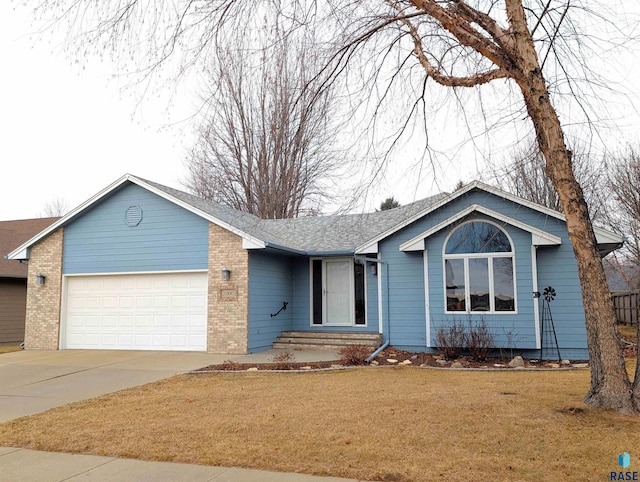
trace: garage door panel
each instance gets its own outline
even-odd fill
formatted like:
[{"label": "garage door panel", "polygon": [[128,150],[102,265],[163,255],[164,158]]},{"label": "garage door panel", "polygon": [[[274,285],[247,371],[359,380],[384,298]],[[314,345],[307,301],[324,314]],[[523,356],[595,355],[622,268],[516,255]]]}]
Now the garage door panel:
[{"label": "garage door panel", "polygon": [[64,348],[143,349],[205,351],[207,326],[207,273],[174,273],[176,274],[67,277],[67,290]]}]

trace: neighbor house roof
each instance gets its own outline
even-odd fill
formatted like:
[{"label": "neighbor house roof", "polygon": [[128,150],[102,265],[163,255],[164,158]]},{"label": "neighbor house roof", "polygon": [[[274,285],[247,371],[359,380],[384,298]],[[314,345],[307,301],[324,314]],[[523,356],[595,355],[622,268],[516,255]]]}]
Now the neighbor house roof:
[{"label": "neighbor house roof", "polygon": [[[379,212],[269,220],[261,219],[254,215],[242,212],[170,187],[127,174],[103,190],[9,254],[12,259],[28,259],[30,246],[90,208],[92,205],[127,183],[136,184],[240,236],[246,249],[272,248],[305,255],[331,255],[377,252],[378,242],[473,189],[479,189],[515,202],[555,218],[566,220],[562,214],[479,182],[473,182],[451,194],[440,194],[396,208]],[[596,234],[600,243],[622,243],[622,237],[596,227]]]},{"label": "neighbor house roof", "polygon": [[15,260],[5,259],[5,255],[15,249],[53,223],[60,218],[54,217],[52,218],[43,218],[20,220],[4,221],[0,221],[0,277],[5,278],[27,278],[27,266],[22,264]]}]

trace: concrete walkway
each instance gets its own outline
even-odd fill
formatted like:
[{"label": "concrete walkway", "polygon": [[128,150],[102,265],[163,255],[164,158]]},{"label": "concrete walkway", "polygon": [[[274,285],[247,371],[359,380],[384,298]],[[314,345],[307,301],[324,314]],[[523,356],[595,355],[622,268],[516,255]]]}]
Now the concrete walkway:
[{"label": "concrete walkway", "polygon": [[165,482],[183,481],[246,482],[347,482],[353,479],[314,476],[302,474],[271,472],[267,471],[160,462],[154,462],[98,456],[45,452],[23,449],[0,447],[0,482],[28,481],[33,482],[91,481],[134,481]]},{"label": "concrete walkway", "polygon": [[[38,413],[55,407],[156,381],[227,360],[250,363],[270,362],[272,358],[279,350],[271,350],[249,355],[220,355],[197,352],[117,351],[103,350],[68,350],[46,351],[25,350],[0,355],[0,422]],[[334,351],[295,351],[296,360],[303,362],[339,359]]]},{"label": "concrete walkway", "polygon": [[[117,351],[93,350],[27,351],[0,354],[0,423],[77,401],[148,383],[228,360],[244,363],[257,363],[270,362],[275,354],[284,350],[272,350],[250,355],[222,355],[188,352]],[[50,482],[84,480],[89,481],[189,481],[244,482],[347,481],[351,479],[328,478],[299,474],[282,473],[245,469],[144,461],[95,456],[45,452],[5,447],[0,447],[0,482],[21,480]],[[339,359],[334,351],[295,351],[296,361],[307,362]]]}]

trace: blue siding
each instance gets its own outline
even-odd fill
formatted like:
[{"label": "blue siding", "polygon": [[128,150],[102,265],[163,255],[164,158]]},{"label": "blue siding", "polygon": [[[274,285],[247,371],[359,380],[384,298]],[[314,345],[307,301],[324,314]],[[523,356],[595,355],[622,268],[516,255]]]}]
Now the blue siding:
[{"label": "blue siding", "polygon": [[[99,202],[88,211],[75,219],[65,227],[64,238],[63,274],[133,272],[208,269],[208,221],[134,184],[128,184]],[[136,227],[129,227],[125,222],[125,212],[131,206],[139,206],[143,213],[142,221]]]},{"label": "blue siding", "polygon": [[[297,304],[294,300],[293,293],[293,258],[257,251],[249,251],[249,305],[248,348],[249,352],[253,352],[270,349],[272,344],[282,331],[292,330],[294,314]],[[274,317],[269,316],[281,308],[284,301],[288,302],[287,309]]]},{"label": "blue siding", "polygon": [[[566,357],[586,358],[586,342],[582,301],[573,251],[564,222],[523,206],[477,189],[462,196],[379,243],[381,255],[390,274],[383,276],[383,295],[388,306],[389,324],[385,319],[385,329],[392,345],[412,350],[428,350],[427,344],[423,252],[400,252],[399,245],[456,214],[471,204],[477,204],[558,236],[562,239],[562,246],[542,247],[537,249],[538,269],[538,281],[540,292],[547,285],[554,285],[559,295],[551,305],[562,355]],[[531,235],[527,232],[501,222],[496,222],[511,236],[515,251],[517,299],[517,312],[491,315],[471,314],[445,315],[442,251],[445,238],[459,223],[469,219],[491,219],[478,213],[473,214],[431,236],[425,244],[428,267],[429,296],[428,300],[432,345],[434,345],[436,327],[457,318],[464,322],[485,319],[496,336],[496,345],[504,347],[514,346],[519,352],[535,355],[536,342],[534,314],[534,303],[541,303],[533,298]]]}]

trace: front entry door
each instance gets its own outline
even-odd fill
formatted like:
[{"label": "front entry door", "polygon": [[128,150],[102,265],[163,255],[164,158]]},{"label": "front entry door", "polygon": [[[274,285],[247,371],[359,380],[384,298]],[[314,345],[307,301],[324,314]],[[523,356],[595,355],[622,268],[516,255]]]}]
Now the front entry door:
[{"label": "front entry door", "polygon": [[352,291],[350,288],[352,285],[351,279],[353,275],[352,263],[351,259],[328,259],[323,261],[324,266],[323,293],[323,324],[327,325],[342,326],[351,326],[353,323],[353,308]]}]

